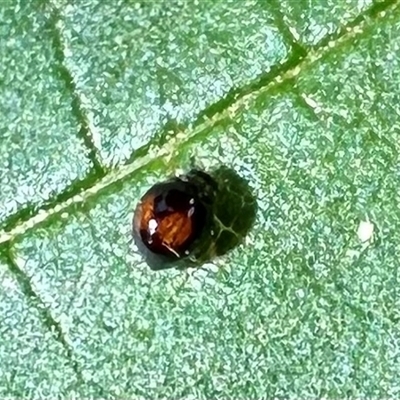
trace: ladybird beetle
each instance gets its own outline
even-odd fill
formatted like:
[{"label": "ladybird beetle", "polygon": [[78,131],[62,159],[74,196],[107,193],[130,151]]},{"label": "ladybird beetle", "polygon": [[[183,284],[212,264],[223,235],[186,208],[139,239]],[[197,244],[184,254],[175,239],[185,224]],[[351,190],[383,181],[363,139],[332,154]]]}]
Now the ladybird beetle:
[{"label": "ladybird beetle", "polygon": [[[166,269],[184,263],[184,266],[202,263],[216,255],[221,255],[240,242],[241,237],[246,233],[254,217],[252,208],[242,206],[251,204],[248,191],[243,190],[243,180],[227,168],[217,170],[215,177],[207,173],[194,169],[185,175],[171,178],[163,182],[153,185],[141,198],[135,210],[133,220],[133,234],[136,245],[144,255],[149,266],[154,270]],[[233,183],[234,190],[230,190],[230,183]],[[241,229],[235,230],[239,225]]]},{"label": "ladybird beetle", "polygon": [[152,269],[160,269],[167,268],[170,263],[191,255],[196,245],[204,235],[211,234],[212,206],[216,192],[217,184],[209,175],[193,169],[189,174],[179,177],[175,177],[161,183],[156,184],[147,191],[141,199],[135,210],[133,224],[133,232],[136,244],[145,255],[149,264]]}]

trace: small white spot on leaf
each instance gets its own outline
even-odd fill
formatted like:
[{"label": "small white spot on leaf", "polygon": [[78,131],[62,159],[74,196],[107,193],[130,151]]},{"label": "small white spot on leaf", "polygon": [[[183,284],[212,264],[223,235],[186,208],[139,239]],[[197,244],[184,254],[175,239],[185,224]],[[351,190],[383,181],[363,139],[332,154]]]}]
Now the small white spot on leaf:
[{"label": "small white spot on leaf", "polygon": [[297,294],[298,298],[303,299],[305,297],[305,293],[304,289],[301,288],[296,291],[296,296]]},{"label": "small white spot on leaf", "polygon": [[367,221],[361,221],[358,228],[357,234],[360,241],[364,243],[372,239],[374,228],[374,226],[371,222]]}]

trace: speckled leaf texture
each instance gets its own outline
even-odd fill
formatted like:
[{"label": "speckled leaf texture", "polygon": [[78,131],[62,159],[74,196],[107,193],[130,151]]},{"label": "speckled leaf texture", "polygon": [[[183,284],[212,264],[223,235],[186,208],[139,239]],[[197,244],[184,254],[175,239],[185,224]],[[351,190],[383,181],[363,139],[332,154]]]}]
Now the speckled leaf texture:
[{"label": "speckled leaf texture", "polygon": [[[208,399],[313,398],[400,398],[400,295],[399,291],[400,205],[400,4],[396,1],[350,0],[147,1],[49,0],[43,2],[3,0],[0,5],[0,290],[0,398]],[[199,269],[150,271],[132,242],[131,225],[134,207],[142,194],[154,183],[190,168],[194,163],[207,171],[225,164],[247,180],[258,204],[255,223],[242,244]]]}]

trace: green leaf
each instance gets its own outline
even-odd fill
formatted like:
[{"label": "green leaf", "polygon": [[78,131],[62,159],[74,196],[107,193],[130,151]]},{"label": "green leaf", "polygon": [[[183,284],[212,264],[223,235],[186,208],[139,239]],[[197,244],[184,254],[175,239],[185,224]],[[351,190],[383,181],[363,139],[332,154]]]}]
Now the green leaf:
[{"label": "green leaf", "polygon": [[0,10],[0,39],[2,43],[0,54],[2,60],[0,68],[0,228],[12,215],[19,217],[21,211],[29,211],[45,204],[56,195],[65,190],[72,183],[86,177],[92,164],[88,157],[89,151],[78,136],[79,124],[71,108],[71,96],[60,76],[60,65],[53,50],[51,32],[47,25],[49,16],[43,10],[22,1],[18,6],[17,2],[3,1]]},{"label": "green leaf", "polygon": [[[104,166],[119,165],[102,179],[64,202],[54,198],[54,207],[0,234],[7,277],[0,280],[5,289],[9,278],[21,285],[20,302],[33,301],[32,314],[42,323],[56,326],[59,334],[46,340],[60,347],[60,369],[40,363],[44,376],[39,382],[33,377],[12,386],[8,380],[13,368],[8,363],[0,381],[0,394],[37,396],[53,376],[66,368],[66,382],[52,388],[63,396],[80,395],[115,398],[142,398],[398,397],[400,350],[398,278],[400,243],[400,215],[398,211],[400,82],[399,73],[400,7],[394,3],[319,2],[301,9],[292,2],[233,2],[111,3],[86,1],[74,6],[58,1],[49,12],[57,21],[49,35],[59,35],[53,46],[75,85],[70,95],[76,97],[82,112],[78,118],[92,136],[94,147],[86,140],[92,158],[98,153]],[[136,250],[131,237],[132,214],[137,201],[150,186],[180,170],[191,169],[192,159],[205,170],[227,165],[248,181],[258,204],[256,222],[243,244],[200,269],[151,271]],[[22,376],[33,365],[20,358],[16,365]],[[23,355],[23,338],[12,350]],[[48,345],[38,355],[47,360]],[[1,366],[9,347],[1,352]]]},{"label": "green leaf", "polygon": [[326,40],[330,35],[335,34],[339,28],[357,21],[362,12],[367,11],[369,7],[373,4],[373,0],[327,0],[323,1],[315,0],[298,0],[294,1],[284,0],[279,2],[283,13],[283,19],[294,36],[304,45],[317,45],[318,42]]},{"label": "green leaf", "polygon": [[103,161],[108,165],[114,165],[130,157],[133,151],[146,144],[152,137],[156,140],[164,132],[176,126],[191,124],[198,114],[235,89],[247,84],[287,58],[290,44],[286,42],[279,31],[272,12],[267,5],[257,1],[247,1],[245,6],[233,6],[227,1],[203,2],[183,1],[161,2],[133,2],[117,1],[107,5],[101,0],[97,0],[59,8],[61,19],[60,23],[66,64],[71,72],[80,98],[86,110]]},{"label": "green leaf", "polygon": [[40,394],[44,397],[58,397],[62,392],[76,393],[76,389],[79,385],[79,380],[69,359],[66,350],[59,342],[53,329],[47,324],[48,320],[46,315],[47,311],[41,310],[35,302],[25,296],[21,290],[20,283],[9,270],[4,260],[0,260],[0,280],[1,284],[0,295],[0,330],[1,334],[0,353],[1,364],[0,381],[0,393],[4,396],[19,398],[34,398]]}]

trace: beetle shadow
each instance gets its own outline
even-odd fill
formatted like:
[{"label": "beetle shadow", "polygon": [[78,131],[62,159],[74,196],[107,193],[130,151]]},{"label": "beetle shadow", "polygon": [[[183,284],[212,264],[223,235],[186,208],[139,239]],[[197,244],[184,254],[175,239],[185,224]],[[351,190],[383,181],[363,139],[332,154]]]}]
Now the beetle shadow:
[{"label": "beetle shadow", "polygon": [[242,243],[245,238],[254,224],[257,211],[257,202],[247,181],[232,169],[225,166],[222,166],[209,174],[214,178],[218,185],[218,195],[213,208],[216,231],[214,246],[216,256],[222,256],[235,248]]},{"label": "beetle shadow", "polygon": [[[183,269],[190,267],[195,267],[200,268],[203,264],[211,262],[215,258],[224,255],[241,244],[253,225],[255,220],[257,209],[257,202],[247,181],[232,169],[225,166],[221,166],[216,169],[207,172],[208,176],[204,186],[212,187],[214,194],[212,203],[210,209],[211,218],[206,224],[205,230],[202,236],[195,245],[191,255],[188,259],[183,259],[178,268]],[[191,176],[203,176],[203,172],[196,170],[191,170]]]}]

